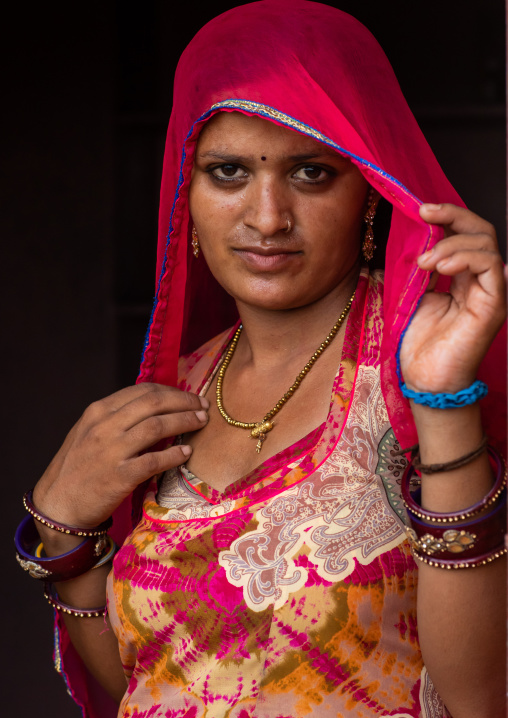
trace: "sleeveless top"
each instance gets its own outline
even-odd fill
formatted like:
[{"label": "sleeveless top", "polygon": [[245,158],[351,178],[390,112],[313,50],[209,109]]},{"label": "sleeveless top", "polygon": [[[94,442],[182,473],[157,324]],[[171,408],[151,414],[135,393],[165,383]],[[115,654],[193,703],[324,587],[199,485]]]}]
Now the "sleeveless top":
[{"label": "sleeveless top", "polygon": [[[382,332],[382,275],[363,270],[348,320],[342,357],[332,389],[327,422],[220,493],[180,467],[152,480],[145,495],[142,518],[115,558],[108,584],[109,613],[129,685],[118,715],[139,718],[301,718],[394,716],[398,718],[443,718],[447,713],[424,668],[418,642],[416,615],[417,571],[405,533],[405,514],[399,487],[406,463],[390,424],[380,384],[380,343]],[[231,330],[180,361],[180,388],[198,393],[207,389],[232,334]]]}]

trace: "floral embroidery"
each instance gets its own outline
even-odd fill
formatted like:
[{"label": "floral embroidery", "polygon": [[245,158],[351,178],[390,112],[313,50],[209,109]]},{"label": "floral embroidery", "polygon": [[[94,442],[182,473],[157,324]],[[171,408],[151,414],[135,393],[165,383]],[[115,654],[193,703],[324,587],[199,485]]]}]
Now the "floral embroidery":
[{"label": "floral embroidery", "polygon": [[385,434],[388,420],[380,388],[379,370],[373,367],[361,367],[359,379],[362,390],[355,395],[348,422],[348,429],[327,463],[309,481],[305,480],[272,499],[256,513],[257,529],[236,539],[229,551],[220,552],[219,560],[232,584],[243,587],[245,601],[252,610],[262,610],[272,603],[277,610],[288,598],[289,594],[299,590],[306,583],[306,570],[296,568],[294,560],[304,544],[309,548],[309,559],[313,562],[320,577],[329,581],[343,580],[355,569],[354,559],[365,565],[384,552],[402,542],[405,537],[401,522],[396,519],[378,477],[372,474],[372,467],[378,464],[377,440]]}]

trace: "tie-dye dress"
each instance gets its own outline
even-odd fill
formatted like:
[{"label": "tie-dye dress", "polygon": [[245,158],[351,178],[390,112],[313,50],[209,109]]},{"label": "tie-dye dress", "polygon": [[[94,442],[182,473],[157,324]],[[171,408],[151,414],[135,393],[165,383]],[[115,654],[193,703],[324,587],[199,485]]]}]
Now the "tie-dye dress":
[{"label": "tie-dye dress", "polygon": [[[334,382],[327,421],[296,444],[267,461],[220,493],[181,467],[151,481],[144,500],[142,519],[116,557],[108,585],[109,611],[129,685],[118,714],[132,718],[322,718],[332,716],[367,718],[378,716],[440,718],[447,713],[422,664],[416,625],[416,569],[405,533],[405,515],[400,496],[400,482],[405,463],[391,427],[380,384],[380,342],[382,330],[382,277],[362,273],[348,321],[342,359]],[[231,335],[230,331],[181,361],[181,388],[198,392],[206,390]]]}]

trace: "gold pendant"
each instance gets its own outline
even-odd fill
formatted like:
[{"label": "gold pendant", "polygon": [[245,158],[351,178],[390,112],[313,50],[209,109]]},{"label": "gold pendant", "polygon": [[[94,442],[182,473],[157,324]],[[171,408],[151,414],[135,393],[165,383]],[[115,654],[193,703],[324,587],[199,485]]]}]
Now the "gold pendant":
[{"label": "gold pendant", "polygon": [[257,424],[251,431],[251,438],[259,438],[256,446],[256,452],[260,453],[262,445],[266,438],[266,433],[272,430],[274,425],[271,421],[264,421]]}]

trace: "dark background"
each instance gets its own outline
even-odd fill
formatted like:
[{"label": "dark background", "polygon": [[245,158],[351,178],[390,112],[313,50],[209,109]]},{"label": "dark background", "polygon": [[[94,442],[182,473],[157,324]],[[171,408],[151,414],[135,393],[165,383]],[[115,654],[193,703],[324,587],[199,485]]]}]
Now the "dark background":
[{"label": "dark background", "polygon": [[[80,714],[51,665],[52,620],[39,586],[16,566],[11,536],[23,514],[20,495],[34,484],[86,404],[134,381],[153,293],[159,183],[166,126],[171,108],[172,78],[177,58],[196,30],[212,17],[240,3],[210,2],[203,12],[193,2],[177,8],[170,0],[91,1],[77,4],[18,4],[17,16],[4,23],[6,53],[1,84],[3,130],[1,260],[3,331],[2,436],[3,478],[3,612],[3,715],[75,718]],[[501,243],[505,245],[505,218],[504,1],[452,0],[443,3],[400,0],[339,0],[329,3],[355,15],[371,29],[386,50],[411,107],[445,171],[470,207],[496,224]]]}]

